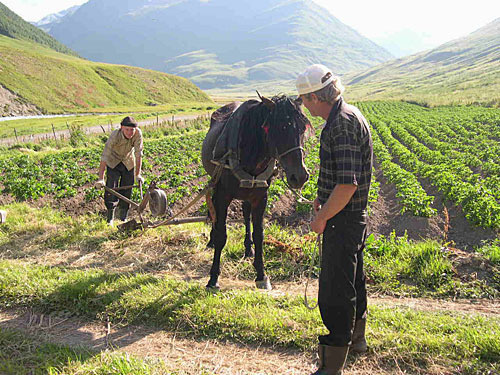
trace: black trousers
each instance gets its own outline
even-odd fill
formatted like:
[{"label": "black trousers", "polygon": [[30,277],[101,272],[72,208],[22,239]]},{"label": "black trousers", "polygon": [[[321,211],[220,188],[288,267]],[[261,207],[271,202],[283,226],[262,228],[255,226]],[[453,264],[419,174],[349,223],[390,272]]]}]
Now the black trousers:
[{"label": "black trousers", "polygon": [[330,333],[319,337],[320,344],[341,347],[350,345],[355,320],[366,318],[367,308],[366,278],[363,269],[363,253],[367,230],[366,226],[367,218],[366,211],[351,212],[347,211],[342,211],[328,221],[323,235],[321,269],[319,281],[319,295],[318,300],[321,316],[324,324]]},{"label": "black trousers", "polygon": [[[134,183],[134,169],[129,171],[124,164],[120,162],[115,168],[110,168],[108,165],[107,169],[106,186],[110,188],[122,187],[123,186],[132,186]],[[114,195],[107,192],[105,192],[104,197],[105,205],[107,209],[114,209],[118,204],[120,208],[129,209],[129,203],[125,202]],[[132,191],[132,187],[131,189],[120,190],[119,193],[124,196],[130,199]]]}]

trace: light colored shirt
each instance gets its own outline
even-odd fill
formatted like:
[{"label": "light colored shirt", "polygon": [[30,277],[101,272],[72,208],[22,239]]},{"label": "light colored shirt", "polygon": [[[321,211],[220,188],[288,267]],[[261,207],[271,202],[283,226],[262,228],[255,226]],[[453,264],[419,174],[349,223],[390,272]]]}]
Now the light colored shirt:
[{"label": "light colored shirt", "polygon": [[142,157],[143,147],[143,139],[141,130],[137,128],[134,136],[129,139],[125,137],[120,129],[113,131],[106,143],[102,154],[101,161],[103,161],[111,168],[115,168],[122,161],[128,170],[132,170],[135,166],[135,160],[140,157]]}]

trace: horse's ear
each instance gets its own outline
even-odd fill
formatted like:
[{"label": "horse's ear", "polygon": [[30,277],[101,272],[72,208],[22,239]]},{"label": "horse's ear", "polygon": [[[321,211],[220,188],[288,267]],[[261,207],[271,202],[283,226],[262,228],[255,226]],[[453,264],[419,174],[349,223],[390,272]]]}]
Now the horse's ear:
[{"label": "horse's ear", "polygon": [[275,103],[271,100],[263,96],[256,90],[257,93],[260,99],[265,105],[268,109],[272,111],[275,107]]}]

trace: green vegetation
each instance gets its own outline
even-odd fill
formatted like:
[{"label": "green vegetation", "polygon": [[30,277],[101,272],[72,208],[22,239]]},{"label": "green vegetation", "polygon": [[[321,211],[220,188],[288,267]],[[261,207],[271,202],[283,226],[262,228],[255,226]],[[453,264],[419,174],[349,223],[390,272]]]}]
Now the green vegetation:
[{"label": "green vegetation", "polygon": [[[289,297],[273,297],[256,292],[242,291],[227,291],[215,295],[208,293],[199,285],[141,274],[110,274],[95,270],[67,270],[56,268],[33,266],[22,263],[0,261],[0,307],[17,307],[28,306],[47,313],[65,310],[72,314],[91,319],[104,319],[105,315],[115,322],[124,324],[139,323],[170,329],[182,327],[190,336],[228,339],[232,341],[297,347],[309,350],[314,348],[317,335],[323,331],[319,313],[306,309],[301,298]],[[369,328],[368,335],[372,350],[380,354],[394,352],[406,360],[417,361],[423,369],[435,362],[448,367],[461,367],[465,374],[473,374],[477,371],[497,370],[500,357],[500,344],[498,328],[500,322],[498,318],[478,316],[468,317],[458,313],[435,313],[395,308],[370,307],[370,318],[373,323]]]},{"label": "green vegetation", "polygon": [[120,112],[151,111],[151,107],[166,105],[198,106],[212,103],[210,98],[186,79],[168,74],[127,66],[96,63],[59,53],[34,43],[0,36],[0,52],[2,56],[0,63],[0,84],[17,95],[26,102],[33,104],[45,113]]},{"label": "green vegetation", "polygon": [[[500,239],[496,239],[490,243],[486,244],[478,249],[478,252],[484,255],[491,262],[495,265],[499,267],[500,267]],[[500,271],[498,275],[498,281],[500,284]]]},{"label": "green vegetation", "polygon": [[[255,273],[251,260],[242,259],[244,230],[241,225],[229,226],[227,244],[222,255],[221,293],[211,294],[203,289],[213,252],[205,247],[211,227],[201,223],[125,232],[109,226],[96,211],[103,192],[92,187],[106,135],[86,136],[76,126],[73,140],[44,142],[3,148],[0,154],[0,187],[6,199],[22,201],[0,206],[8,211],[7,222],[0,225],[0,309],[30,309],[43,314],[71,316],[99,322],[110,320],[113,325],[145,325],[154,329],[172,331],[190,340],[209,339],[312,351],[323,328],[318,312],[309,310],[303,305],[302,289],[296,285],[308,275],[317,279],[319,269],[315,235],[273,223],[266,224],[264,248],[266,272],[276,286],[290,291],[292,295],[243,290],[254,283]],[[484,226],[492,226],[498,194],[498,109],[463,107],[426,108],[406,103],[390,102],[364,102],[359,105],[373,125],[374,142],[379,171],[388,179],[391,173],[405,173],[405,183],[394,182],[404,210],[427,217],[436,207],[426,190],[429,183],[446,192],[448,199],[458,201],[471,220],[482,217]],[[361,360],[377,362],[383,371],[428,374],[439,369],[448,373],[483,374],[498,372],[500,360],[499,317],[492,315],[439,310],[431,311],[377,304],[369,306],[370,318],[367,332],[370,350]],[[457,252],[448,245],[432,240],[414,241],[392,234],[388,236],[368,237],[364,256],[369,294],[403,297],[499,299],[500,291],[498,240],[489,241],[473,253]],[[144,128],[145,144],[144,173],[147,183],[157,181],[167,192],[169,203],[181,202],[200,189],[206,180],[200,161],[200,149],[208,124],[202,119],[181,124],[163,124]],[[101,354],[42,343],[10,331],[0,330],[0,372],[54,374],[105,373],[114,367],[114,373],[167,374],[161,362],[150,363],[117,354]],[[306,163],[311,173],[311,182],[301,190],[308,200],[315,196],[314,182],[318,172],[318,137],[306,140]],[[278,178],[270,189],[270,203],[275,205],[287,188]],[[297,202],[296,210],[306,214],[311,207]],[[473,262],[464,270],[463,261],[468,255]],[[369,201],[377,201],[378,189],[374,189]],[[319,120],[315,119],[316,137],[320,131]],[[450,184],[444,184],[441,173],[449,178]],[[23,355],[24,344],[32,349]],[[348,365],[360,360],[351,356]],[[192,282],[179,281],[179,274]],[[136,190],[132,199],[140,200]]]},{"label": "green vegetation", "polygon": [[[165,369],[165,364],[160,361],[153,363],[135,358],[127,354],[104,352],[99,353],[83,348],[76,348],[48,343],[34,337],[30,337],[15,331],[0,328],[0,373],[7,375],[32,375],[36,374],[61,375],[77,375],[82,374],[105,375],[165,375],[173,373]],[[201,374],[208,375],[208,371]]]},{"label": "green vegetation", "polygon": [[[498,144],[500,111],[493,108],[459,107],[446,107],[431,109],[405,103],[389,102],[363,102],[358,105],[373,126],[376,159],[382,162],[382,170],[389,180],[395,183],[404,205],[416,213],[421,205],[421,212],[428,212],[432,199],[426,195],[415,177],[424,178],[448,199],[461,207],[468,220],[475,224],[483,227],[500,228],[500,148]],[[398,170],[404,168],[404,172],[411,177],[404,180],[394,179],[392,169],[395,164],[391,161],[396,161]],[[406,188],[410,181],[412,186]]]},{"label": "green vegetation", "polygon": [[[102,152],[103,144],[108,137],[100,136],[100,143],[92,145],[85,143],[85,137],[79,148],[57,152],[51,151],[37,154],[25,153],[9,154],[9,157],[0,158],[0,173],[4,177],[2,181],[3,191],[21,200],[36,199],[52,193],[56,198],[71,197],[75,196],[78,192],[77,188],[86,186],[84,192],[89,200],[100,196],[100,192],[89,186],[95,179]],[[199,150],[205,134],[205,130],[196,130],[206,126],[192,121],[190,130],[180,130],[182,135],[170,135],[167,139],[159,130],[152,130],[160,133],[161,138],[145,141],[143,172],[148,184],[154,180],[164,189],[174,189],[169,195],[169,202],[172,204],[202,186],[205,182],[200,179],[205,173],[201,163],[201,154]],[[186,170],[189,165],[197,167]],[[190,187],[188,182],[194,182]]]},{"label": "green vegetation", "polygon": [[478,104],[496,107],[500,107],[500,51],[497,47],[500,43],[500,35],[498,31],[500,23],[500,17],[496,20],[463,38],[442,45],[434,49],[399,59],[393,60],[362,72],[346,74],[344,81],[348,86],[346,93],[346,97],[351,100],[402,100],[434,106],[455,104]]},{"label": "green vegetation", "polygon": [[48,34],[24,20],[0,2],[0,35],[4,35],[11,38],[27,40],[46,46],[58,52],[64,53],[69,55],[78,56],[75,52],[59,42]]},{"label": "green vegetation", "polygon": [[[109,261],[108,267],[115,269],[121,264],[127,264],[127,259],[133,259],[134,267],[125,270],[163,269],[169,262],[190,264],[193,269],[201,269],[211,261],[212,251],[205,249],[210,227],[202,224],[192,224],[179,227],[162,227],[144,232],[123,233],[106,225],[102,217],[95,214],[73,218],[49,208],[35,209],[25,204],[17,203],[3,207],[9,211],[8,221],[0,227],[0,259],[44,259],[46,255],[65,249],[71,252],[76,251],[82,258],[91,253],[106,260],[110,256],[109,249],[119,249]],[[483,270],[487,276],[480,280],[471,280],[456,273],[453,258],[448,250],[436,241],[413,241],[393,235],[376,239],[372,235],[368,240],[365,255],[365,271],[370,282],[369,291],[382,294],[409,297],[495,298],[500,297],[499,269],[493,265]],[[294,230],[274,224],[266,226],[264,248],[266,272],[273,281],[300,281],[311,269],[313,278],[319,276],[319,261],[317,257],[316,236],[311,233],[304,236],[298,235]],[[251,262],[242,261],[244,232],[243,225],[229,228],[227,244],[222,254],[223,276],[253,281],[256,273]],[[182,243],[182,248],[159,246],[158,244]],[[57,258],[65,264],[64,258]],[[206,276],[206,271],[199,276]],[[19,251],[22,246],[26,250]]]},{"label": "green vegetation", "polygon": [[[434,198],[423,185],[431,185],[450,201],[461,206],[467,219],[477,225],[487,228],[500,228],[500,149],[497,140],[500,135],[497,125],[500,117],[498,109],[469,107],[445,107],[430,109],[411,104],[398,102],[363,102],[358,104],[372,125],[375,157],[385,178],[396,186],[396,195],[400,200],[402,212],[407,211],[419,216],[428,217],[435,215]],[[8,157],[0,158],[0,174],[4,177],[2,182],[3,192],[20,199],[35,199],[51,193],[60,198],[74,196],[83,189],[89,201],[97,196],[89,185],[95,178],[95,173],[106,136],[86,137],[79,133],[79,137],[69,141],[85,148],[45,152],[15,152],[16,146],[8,149]],[[166,122],[146,131],[144,171],[146,182],[156,181],[164,188],[169,190],[169,200],[173,203],[200,189],[205,182],[199,152],[208,125],[206,120],[189,122],[186,128],[180,129]],[[320,122],[315,118],[316,138],[310,137],[306,143],[307,154],[305,162],[311,173],[310,181],[317,181]],[[270,208],[287,189],[284,180],[276,179],[270,187]],[[314,199],[316,192],[315,184],[310,182],[303,187],[301,194],[309,200]],[[297,211],[308,212],[311,206],[298,202]],[[375,202],[377,190],[375,189],[370,200]],[[35,151],[42,148],[33,146]]]},{"label": "green vegetation", "polygon": [[[100,125],[107,133],[122,120],[125,114],[104,114],[100,115],[91,115],[69,116],[48,118],[32,119],[23,119],[2,121],[0,129],[0,138],[14,138],[16,133],[20,137],[33,134],[48,133],[48,137],[53,139],[52,132],[54,127],[55,131],[62,130],[67,130],[69,126],[77,126],[81,128]],[[145,120],[152,124],[157,122],[162,123],[169,121],[174,117],[174,122],[178,115],[183,115],[200,114],[202,117],[208,111],[214,108],[212,104],[202,104],[196,105],[187,105],[177,104],[163,105],[155,107],[155,111],[151,111],[151,108],[144,112],[126,112],[139,121]]]}]

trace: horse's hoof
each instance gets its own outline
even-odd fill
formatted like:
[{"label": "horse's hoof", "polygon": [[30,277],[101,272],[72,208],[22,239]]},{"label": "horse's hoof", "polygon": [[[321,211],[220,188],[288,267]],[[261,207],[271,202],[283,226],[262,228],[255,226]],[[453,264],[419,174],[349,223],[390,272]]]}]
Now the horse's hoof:
[{"label": "horse's hoof", "polygon": [[207,284],[205,288],[206,290],[206,291],[214,293],[215,291],[215,293],[220,291],[220,287],[218,283],[214,285]]},{"label": "horse's hoof", "polygon": [[266,276],[264,276],[263,280],[256,280],[256,287],[259,289],[272,290],[272,287],[269,278]]}]

